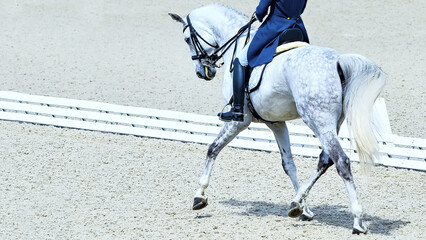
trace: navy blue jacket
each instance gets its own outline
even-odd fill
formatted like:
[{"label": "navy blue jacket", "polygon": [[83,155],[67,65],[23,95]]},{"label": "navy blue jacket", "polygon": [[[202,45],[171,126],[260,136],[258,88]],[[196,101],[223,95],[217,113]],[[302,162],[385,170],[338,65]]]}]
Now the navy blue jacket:
[{"label": "navy blue jacket", "polygon": [[289,28],[297,27],[297,28],[301,29],[304,37],[304,41],[309,42],[308,36],[302,20],[300,16],[303,12],[306,6],[307,0],[260,0],[260,2],[256,9],[256,15],[260,22],[266,15],[270,6],[270,12],[268,16],[259,28],[252,41],[249,47],[247,55],[249,65],[252,67],[258,66],[272,61],[276,49],[278,45],[278,37],[281,32]]}]

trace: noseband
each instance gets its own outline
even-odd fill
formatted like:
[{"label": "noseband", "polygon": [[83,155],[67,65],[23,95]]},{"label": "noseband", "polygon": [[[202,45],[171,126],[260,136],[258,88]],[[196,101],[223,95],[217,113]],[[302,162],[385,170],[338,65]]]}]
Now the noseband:
[{"label": "noseband", "polygon": [[[206,60],[202,63],[204,66],[220,68],[224,63],[217,64],[218,60],[222,58],[222,57],[231,46],[235,41],[235,43],[242,34],[248,29],[247,37],[245,43],[246,45],[250,37],[250,32],[251,24],[257,19],[253,16],[250,21],[245,25],[241,28],[239,30],[236,35],[235,35],[224,44],[223,46],[219,47],[217,43],[212,44],[205,40],[194,28],[188,14],[187,19],[187,25],[183,29],[183,33],[188,27],[190,30],[190,37],[195,49],[196,55],[192,55],[192,60],[198,60],[201,62],[202,59]],[[210,56],[199,41],[201,40],[208,45],[214,48],[215,50]],[[237,44],[235,44],[233,55],[232,59],[234,58],[237,46]],[[232,61],[230,71],[232,71],[232,65]]]}]

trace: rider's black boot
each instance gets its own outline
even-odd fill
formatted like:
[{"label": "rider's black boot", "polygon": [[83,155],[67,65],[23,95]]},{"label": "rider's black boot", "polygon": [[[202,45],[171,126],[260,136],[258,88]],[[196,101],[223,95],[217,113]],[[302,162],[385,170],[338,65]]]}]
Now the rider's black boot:
[{"label": "rider's black boot", "polygon": [[246,67],[241,65],[238,58],[234,59],[233,82],[233,105],[232,109],[228,112],[218,114],[220,120],[227,122],[228,121],[240,121],[240,122],[244,121],[244,115],[243,111],[244,107],[244,86],[246,71]]}]

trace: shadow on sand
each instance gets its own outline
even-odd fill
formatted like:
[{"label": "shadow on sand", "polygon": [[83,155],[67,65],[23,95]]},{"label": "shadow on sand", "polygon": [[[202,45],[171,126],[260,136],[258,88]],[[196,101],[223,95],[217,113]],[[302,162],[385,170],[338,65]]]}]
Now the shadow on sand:
[{"label": "shadow on sand", "polygon": [[[256,216],[260,217],[271,216],[287,217],[288,219],[287,213],[290,207],[288,204],[280,204],[270,203],[263,201],[241,201],[233,199],[219,202],[222,204],[243,209],[243,211],[237,214],[244,216]],[[323,224],[352,229],[353,218],[351,213],[346,206],[340,205],[320,205],[318,206],[310,206],[310,208],[315,214],[313,221]],[[391,235],[392,231],[409,224],[409,221],[386,219],[368,215],[364,215],[364,222],[369,223],[369,232],[374,234]]]}]

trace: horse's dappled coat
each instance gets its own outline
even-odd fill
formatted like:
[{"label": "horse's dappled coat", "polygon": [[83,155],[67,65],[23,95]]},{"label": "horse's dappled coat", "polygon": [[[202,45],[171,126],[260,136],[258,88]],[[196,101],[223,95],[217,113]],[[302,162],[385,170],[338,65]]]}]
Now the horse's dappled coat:
[{"label": "horse's dappled coat", "polygon": [[[252,93],[252,103],[261,117],[275,122],[266,124],[274,133],[281,155],[283,169],[290,178],[296,192],[289,214],[292,218],[302,214],[304,219],[313,219],[313,214],[309,209],[305,201],[311,188],[314,184],[329,167],[335,164],[338,173],[344,182],[349,196],[353,218],[353,233],[365,233],[367,229],[362,222],[362,208],[358,200],[354,182],[350,167],[350,162],[338,140],[338,132],[346,114],[349,125],[354,134],[360,156],[364,156],[371,159],[377,146],[377,141],[372,133],[371,124],[371,108],[386,83],[386,77],[382,70],[370,61],[360,55],[348,54],[340,55],[333,49],[310,45],[278,55],[266,68],[262,83],[257,91]],[[305,184],[299,185],[296,168],[292,158],[290,141],[286,121],[300,117],[312,129],[322,146],[322,152],[315,172]],[[234,36],[239,28],[248,21],[246,17],[232,9],[217,4],[200,7],[190,12],[191,20],[195,28],[203,28],[219,46]],[[244,111],[247,115],[242,122],[226,122],[215,140],[210,146],[207,154],[205,167],[200,180],[200,186],[195,195],[193,209],[200,209],[207,206],[207,198],[204,193],[209,184],[211,174],[215,160],[220,151],[242,131],[248,127],[252,121],[256,121],[246,107]],[[232,76],[225,70],[223,88],[224,101],[228,101],[232,94]],[[197,75],[201,78],[205,78],[204,61],[197,59],[194,63]],[[225,69],[228,69],[233,59],[233,54],[229,52],[223,55]],[[250,81],[258,77],[262,69],[258,67],[254,68]],[[184,19],[173,14],[172,18],[184,24]],[[339,77],[338,65],[344,74],[343,80]],[[243,41],[240,37],[237,52],[241,50]],[[184,33],[184,37],[188,39],[189,33]],[[367,144],[358,144],[362,140]],[[204,46],[211,51],[212,47]]]}]

